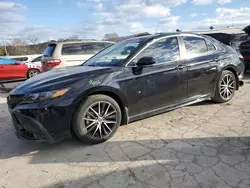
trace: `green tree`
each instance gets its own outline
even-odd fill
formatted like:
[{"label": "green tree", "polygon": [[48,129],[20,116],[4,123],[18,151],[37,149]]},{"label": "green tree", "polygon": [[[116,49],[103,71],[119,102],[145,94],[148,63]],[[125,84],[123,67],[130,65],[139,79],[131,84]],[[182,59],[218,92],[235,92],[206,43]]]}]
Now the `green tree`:
[{"label": "green tree", "polygon": [[5,56],[5,53],[4,46],[0,46],[0,56]]},{"label": "green tree", "polygon": [[117,42],[119,38],[118,34],[116,33],[107,33],[106,35],[105,33],[103,40],[112,41]]}]

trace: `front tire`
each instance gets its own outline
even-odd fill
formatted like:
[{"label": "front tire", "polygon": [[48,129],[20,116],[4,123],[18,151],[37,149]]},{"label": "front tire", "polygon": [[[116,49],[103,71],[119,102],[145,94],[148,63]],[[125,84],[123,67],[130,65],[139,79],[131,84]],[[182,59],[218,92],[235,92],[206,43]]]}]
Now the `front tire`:
[{"label": "front tire", "polygon": [[112,98],[108,96],[104,95],[92,95],[87,98],[80,106],[76,112],[74,121],[73,126],[73,130],[77,137],[85,143],[90,144],[96,144],[101,143],[111,138],[115,133],[119,127],[121,123],[122,116],[120,108],[117,102]]},{"label": "front tire", "polygon": [[237,81],[235,76],[231,71],[225,70],[221,72],[222,73],[218,82],[216,85],[216,88],[214,97],[211,99],[217,102],[224,103],[230,101],[233,97],[235,93],[237,84]]}]

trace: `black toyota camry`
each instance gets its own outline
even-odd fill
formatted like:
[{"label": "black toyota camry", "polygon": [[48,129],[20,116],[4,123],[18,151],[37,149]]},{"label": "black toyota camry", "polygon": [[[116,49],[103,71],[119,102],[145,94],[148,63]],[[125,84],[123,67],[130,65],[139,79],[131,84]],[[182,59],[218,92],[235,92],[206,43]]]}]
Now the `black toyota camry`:
[{"label": "black toyota camry", "polygon": [[8,98],[8,105],[12,118],[14,131],[18,137],[36,140],[46,140],[53,143],[74,135],[86,143],[95,144],[106,141],[114,135],[120,125],[161,113],[183,106],[211,99],[221,103],[230,101],[243,82],[244,65],[243,58],[240,54],[231,48],[207,36],[185,33],[173,33],[171,34],[159,34],[127,39],[119,42],[105,49],[90,59],[81,66],[69,68],[52,70],[28,80],[11,92]]}]

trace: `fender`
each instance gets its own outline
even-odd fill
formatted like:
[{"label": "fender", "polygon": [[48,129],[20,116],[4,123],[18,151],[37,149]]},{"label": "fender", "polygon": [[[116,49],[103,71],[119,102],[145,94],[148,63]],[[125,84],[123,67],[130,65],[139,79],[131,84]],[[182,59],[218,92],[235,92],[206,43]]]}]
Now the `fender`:
[{"label": "fender", "polygon": [[77,99],[76,98],[76,103],[79,100],[83,100],[81,99],[85,98],[90,95],[97,93],[111,93],[116,96],[119,97],[119,98],[124,106],[127,107],[128,107],[127,97],[126,99],[125,94],[118,89],[113,87],[107,86],[96,86],[98,87],[93,87],[88,89],[79,95]]},{"label": "fender", "polygon": [[213,95],[212,96],[216,95],[215,94],[217,84],[219,81],[222,71],[227,70],[231,70],[235,71],[233,72],[236,78],[237,85],[236,86],[236,90],[240,89],[239,88],[239,82],[237,74],[237,67],[233,65],[230,65],[230,64],[225,67],[221,68],[221,65],[219,70],[218,72],[218,76],[217,74],[216,81],[214,87]]},{"label": "fender", "polygon": [[128,111],[128,102],[125,93],[122,92],[117,88],[109,86],[97,86],[88,89],[81,93],[73,103],[76,104],[76,109],[80,103],[87,97],[90,95],[97,94],[102,94],[107,95],[115,99],[118,103],[121,108],[122,113],[123,117],[122,124],[128,124],[129,120]]}]

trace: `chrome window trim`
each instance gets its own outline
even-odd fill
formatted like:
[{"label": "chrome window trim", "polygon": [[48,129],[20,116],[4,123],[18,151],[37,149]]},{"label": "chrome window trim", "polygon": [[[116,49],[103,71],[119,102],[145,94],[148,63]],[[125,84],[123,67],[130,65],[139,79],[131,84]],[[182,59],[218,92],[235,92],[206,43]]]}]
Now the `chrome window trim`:
[{"label": "chrome window trim", "polygon": [[151,45],[160,40],[170,38],[176,37],[177,38],[180,55],[180,59],[179,60],[171,61],[170,61],[159,63],[152,65],[145,66],[145,67],[152,66],[156,66],[164,64],[169,63],[175,62],[181,60],[181,51],[179,37],[178,39],[179,34],[176,35],[166,36],[155,39],[154,39],[150,42],[142,49],[133,56],[128,62],[129,63],[126,63],[125,67],[138,67],[135,65],[129,65],[133,60],[147,48]]},{"label": "chrome window trim", "polygon": [[160,40],[169,38],[173,37],[177,37],[179,47],[180,55],[180,59],[175,61],[170,61],[156,64],[152,65],[148,65],[150,66],[154,66],[161,65],[167,63],[172,63],[181,60],[187,60],[200,57],[214,54],[218,51],[218,47],[211,41],[210,42],[215,48],[216,49],[212,52],[208,52],[204,54],[196,56],[191,57],[187,57],[186,54],[186,49],[182,37],[193,37],[200,38],[204,40],[205,40],[206,44],[207,46],[207,41],[209,40],[202,36],[194,34],[175,34],[177,35],[166,36],[156,39],[154,39],[150,42],[142,49],[138,52],[126,63],[125,67],[138,67],[135,65],[129,65],[135,58],[147,48],[154,43]]}]

